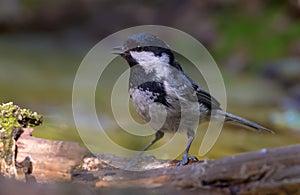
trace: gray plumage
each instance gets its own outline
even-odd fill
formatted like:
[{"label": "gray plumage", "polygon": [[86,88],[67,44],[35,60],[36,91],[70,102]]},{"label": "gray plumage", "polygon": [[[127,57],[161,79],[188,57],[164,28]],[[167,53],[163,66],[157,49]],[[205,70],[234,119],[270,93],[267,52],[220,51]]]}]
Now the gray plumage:
[{"label": "gray plumage", "polygon": [[200,87],[185,73],[180,65],[176,60],[168,45],[157,37],[153,35],[145,33],[136,34],[128,38],[121,47],[116,47],[113,52],[120,55],[128,62],[130,68],[129,91],[134,106],[138,114],[154,128],[157,132],[154,140],[145,147],[143,151],[147,149],[163,136],[164,132],[174,132],[178,131],[187,133],[188,137],[188,144],[182,159],[178,165],[185,165],[191,160],[196,160],[195,156],[189,156],[188,152],[194,137],[194,131],[198,124],[209,120],[224,117],[225,121],[244,126],[257,131],[261,131],[272,132],[272,131],[253,122],[229,113],[224,112],[220,107],[220,103],[206,91]]}]

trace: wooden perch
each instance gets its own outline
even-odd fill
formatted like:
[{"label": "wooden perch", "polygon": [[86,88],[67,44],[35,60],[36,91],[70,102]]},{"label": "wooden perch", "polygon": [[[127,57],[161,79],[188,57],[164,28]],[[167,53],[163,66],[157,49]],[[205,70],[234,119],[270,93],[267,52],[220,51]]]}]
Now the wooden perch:
[{"label": "wooden perch", "polygon": [[[150,156],[145,156],[141,158],[136,166],[134,171],[125,170],[121,169],[130,161],[130,158],[119,157],[111,154],[101,154],[97,155],[87,154],[87,151],[78,144],[70,142],[53,141],[37,138],[30,136],[31,128],[24,129],[25,134],[21,135],[17,143],[18,147],[18,153],[17,160],[30,156],[33,168],[32,174],[38,183],[45,182],[49,183],[65,181],[78,184],[87,187],[91,187],[97,192],[107,192],[129,190],[128,192],[151,192],[153,191],[163,193],[192,192],[196,193],[243,194],[300,194],[300,145],[269,149],[263,149],[259,151],[230,156],[215,160],[206,160],[193,163],[183,167],[176,167],[177,161],[171,160],[160,160]],[[64,194],[64,188],[71,188],[64,185],[59,187]]]},{"label": "wooden perch", "polygon": [[79,163],[86,152],[86,150],[77,143],[58,141],[53,141],[37,138],[31,136],[33,129],[32,127],[40,125],[43,121],[41,116],[30,110],[21,108],[11,102],[0,105],[0,174],[8,178],[12,178],[24,181],[36,181],[41,182],[56,181],[70,181],[70,172],[72,167]]},{"label": "wooden perch", "polygon": [[[106,193],[125,190],[129,193],[133,192],[162,194],[171,193],[185,193],[189,192],[205,194],[217,193],[222,194],[300,194],[300,145],[269,149],[263,149],[259,151],[230,156],[215,160],[205,160],[177,168],[175,160],[160,160],[150,156],[142,157],[132,171],[123,169],[130,159],[107,154],[93,155],[87,153],[86,149],[76,143],[59,141],[53,141],[37,138],[31,136],[32,129],[29,124],[33,126],[40,124],[41,119],[37,114],[23,110],[10,103],[1,105],[8,108],[9,112],[2,112],[1,118],[0,145],[0,194],[17,189],[28,194],[34,194],[34,189],[40,194],[39,188],[53,189],[46,184],[61,182],[75,183],[77,187],[59,183],[55,194],[65,194],[66,190],[70,188],[72,192],[88,188],[88,192],[94,191]],[[5,180],[1,176],[18,179],[25,175],[26,182],[35,183],[26,186]],[[44,183],[48,183],[43,185],[36,183]]]},{"label": "wooden perch", "polygon": [[162,193],[185,192],[209,193],[232,194],[300,194],[300,145],[269,149],[263,149],[259,151],[230,156],[215,160],[206,160],[194,163],[181,167],[176,166],[177,161],[171,160],[160,160],[150,156],[142,157],[132,171],[122,169],[131,159],[108,154],[93,155],[89,153],[77,143],[47,140],[24,135],[17,142],[19,150],[17,159],[23,159],[28,155],[32,160],[33,171],[32,174],[38,183],[43,182],[51,182],[65,181],[91,187],[97,190],[108,192],[112,190],[129,190],[142,192],[146,191],[157,190]]},{"label": "wooden perch", "polygon": [[17,141],[18,151],[16,160],[19,162],[29,156],[32,162],[33,169],[32,174],[35,178],[37,182],[41,183],[48,182],[60,182],[64,181],[67,182],[71,181],[71,177],[70,173],[72,168],[76,165],[80,163],[83,157],[87,153],[86,149],[82,147],[77,143],[71,142],[57,141],[53,141],[34,137],[30,135],[32,128],[26,128],[21,136]]},{"label": "wooden perch", "polygon": [[207,160],[195,163],[182,167],[176,167],[174,161],[157,160],[147,157],[142,158],[140,164],[145,165],[144,170],[136,171],[127,171],[109,165],[109,162],[116,161],[125,166],[129,159],[125,159],[111,155],[102,155],[95,157],[86,157],[83,164],[77,170],[73,172],[73,182],[86,182],[89,177],[89,182],[98,187],[137,188],[163,188],[160,190],[167,192],[177,189],[192,189],[201,192],[210,192],[236,194],[270,194],[274,193],[291,194],[300,194],[300,145],[293,146],[270,149],[264,149],[254,152],[230,156],[216,160]]},{"label": "wooden perch", "polygon": [[230,156],[215,160],[206,160],[190,164],[183,167],[177,167],[175,160],[160,160],[150,156],[142,157],[135,169],[140,171],[131,171],[122,169],[131,159],[107,154],[95,155],[87,154],[86,150],[75,143],[58,141],[51,141],[24,135],[20,139],[17,143],[19,147],[18,158],[22,159],[26,156],[30,155],[32,160],[33,174],[37,182],[49,182],[66,181],[91,187],[95,187],[94,190],[107,192],[117,190],[138,190],[139,192],[150,191],[154,189],[162,193],[185,192],[210,193],[233,194],[300,194],[300,145],[269,149],[263,149],[259,151]]}]

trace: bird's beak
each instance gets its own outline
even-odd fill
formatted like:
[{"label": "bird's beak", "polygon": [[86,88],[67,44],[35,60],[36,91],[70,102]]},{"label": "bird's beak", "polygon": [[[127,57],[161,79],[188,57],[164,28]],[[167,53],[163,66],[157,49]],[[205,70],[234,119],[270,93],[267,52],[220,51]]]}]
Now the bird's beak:
[{"label": "bird's beak", "polygon": [[113,47],[111,53],[114,54],[118,54],[119,55],[125,52],[125,50],[123,46],[115,46],[117,47]]}]

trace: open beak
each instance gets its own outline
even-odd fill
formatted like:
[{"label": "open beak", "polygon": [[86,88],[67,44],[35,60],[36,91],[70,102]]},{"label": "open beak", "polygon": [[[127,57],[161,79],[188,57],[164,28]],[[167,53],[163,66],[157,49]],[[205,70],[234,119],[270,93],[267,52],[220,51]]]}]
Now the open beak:
[{"label": "open beak", "polygon": [[122,46],[115,46],[117,47],[113,47],[111,52],[112,54],[116,54],[119,55],[124,53],[125,51],[124,47]]}]

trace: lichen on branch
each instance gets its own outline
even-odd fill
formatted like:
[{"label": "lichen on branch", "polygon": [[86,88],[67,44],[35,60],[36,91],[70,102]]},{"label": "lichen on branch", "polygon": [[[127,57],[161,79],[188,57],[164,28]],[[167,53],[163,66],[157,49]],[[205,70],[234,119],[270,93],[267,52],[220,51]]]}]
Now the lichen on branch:
[{"label": "lichen on branch", "polygon": [[7,103],[3,103],[0,107],[0,166],[0,174],[6,175],[10,177],[15,177],[16,175],[15,161],[16,157],[16,142],[17,140],[23,132],[22,128],[37,126],[41,124],[43,120],[42,116],[28,109],[23,109],[16,105],[11,102]]}]

